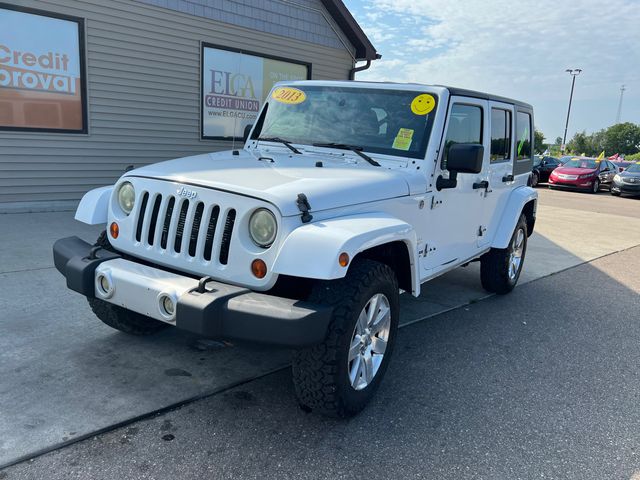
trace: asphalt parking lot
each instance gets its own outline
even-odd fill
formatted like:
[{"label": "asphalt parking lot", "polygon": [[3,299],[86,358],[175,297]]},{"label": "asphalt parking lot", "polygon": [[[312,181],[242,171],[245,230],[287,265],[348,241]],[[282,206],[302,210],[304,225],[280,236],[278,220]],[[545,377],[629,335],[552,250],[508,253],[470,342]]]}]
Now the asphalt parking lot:
[{"label": "asphalt parking lot", "polygon": [[[286,352],[247,346],[227,346],[170,332],[153,339],[132,340],[99,324],[78,296],[68,292],[48,258],[51,240],[70,231],[90,239],[96,232],[67,221],[71,214],[59,213],[51,226],[44,214],[0,216],[0,224],[15,225],[2,252],[1,272],[3,320],[0,324],[0,373],[4,379],[0,393],[0,464],[18,463],[0,471],[0,478],[195,478],[404,477],[431,478],[632,478],[640,473],[636,450],[640,418],[637,368],[640,300],[640,200],[541,189],[537,231],[532,238],[521,284],[511,296],[487,298],[479,286],[476,266],[459,269],[428,285],[420,299],[404,298],[403,323],[397,353],[376,401],[359,417],[342,423],[298,411],[291,391]],[[31,243],[19,242],[24,229],[42,230],[42,235],[28,235]]]}]

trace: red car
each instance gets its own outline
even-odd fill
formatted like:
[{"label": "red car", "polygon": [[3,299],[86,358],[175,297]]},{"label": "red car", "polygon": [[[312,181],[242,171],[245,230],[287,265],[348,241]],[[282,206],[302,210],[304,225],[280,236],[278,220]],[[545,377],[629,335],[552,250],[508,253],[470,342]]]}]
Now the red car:
[{"label": "red car", "polygon": [[549,187],[559,187],[575,189],[586,191],[593,193],[597,193],[602,185],[610,188],[614,177],[618,170],[608,159],[598,160],[591,158],[573,158],[554,170],[549,177]]}]

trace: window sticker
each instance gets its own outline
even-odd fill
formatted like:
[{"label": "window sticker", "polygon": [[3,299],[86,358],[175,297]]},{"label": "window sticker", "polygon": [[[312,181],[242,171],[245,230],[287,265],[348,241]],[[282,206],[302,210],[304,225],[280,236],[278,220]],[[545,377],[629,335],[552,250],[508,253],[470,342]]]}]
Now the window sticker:
[{"label": "window sticker", "polygon": [[395,138],[393,143],[392,148],[400,150],[408,151],[411,145],[414,132],[414,129],[400,128]]},{"label": "window sticker", "polygon": [[272,96],[273,99],[281,103],[290,104],[300,104],[306,100],[306,95],[303,91],[296,88],[288,87],[278,87],[273,91]]},{"label": "window sticker", "polygon": [[528,125],[524,130],[521,138],[518,145],[517,152],[518,158],[521,154],[521,152],[523,147],[529,136],[529,130]]},{"label": "window sticker", "polygon": [[411,103],[411,108],[412,112],[416,115],[425,115],[431,112],[434,108],[436,103],[435,99],[432,95],[426,94],[420,94],[413,99]]}]

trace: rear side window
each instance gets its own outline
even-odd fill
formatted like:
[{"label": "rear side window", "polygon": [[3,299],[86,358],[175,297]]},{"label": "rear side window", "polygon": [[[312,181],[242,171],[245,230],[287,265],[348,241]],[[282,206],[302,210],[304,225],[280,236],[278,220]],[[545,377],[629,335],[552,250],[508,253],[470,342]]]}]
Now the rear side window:
[{"label": "rear side window", "polygon": [[478,106],[462,104],[454,104],[451,110],[447,132],[445,139],[445,150],[442,162],[442,169],[446,169],[448,151],[452,144],[482,144],[482,108]]},{"label": "rear side window", "polygon": [[511,112],[503,109],[491,108],[491,146],[490,159],[492,163],[507,160],[511,158],[510,152],[511,144]]},{"label": "rear side window", "polygon": [[518,111],[516,119],[516,138],[517,144],[516,155],[518,160],[527,159],[531,158],[532,148],[532,144],[531,139],[532,135],[531,120],[531,115],[528,113]]}]

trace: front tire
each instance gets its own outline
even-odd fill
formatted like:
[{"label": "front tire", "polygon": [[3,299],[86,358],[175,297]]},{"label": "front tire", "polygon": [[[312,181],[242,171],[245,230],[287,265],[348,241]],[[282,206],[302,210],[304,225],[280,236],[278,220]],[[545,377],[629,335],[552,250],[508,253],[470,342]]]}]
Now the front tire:
[{"label": "front tire", "polygon": [[169,326],[168,324],[104,301],[96,298],[88,298],[89,304],[93,312],[102,322],[111,327],[120,331],[131,335],[140,336],[150,335],[158,332]]},{"label": "front tire", "polygon": [[599,192],[600,187],[600,183],[599,179],[596,179],[594,182],[590,191],[590,193],[595,194]]},{"label": "front tire", "polygon": [[312,302],[334,306],[333,317],[328,329],[327,336],[323,343],[294,352],[292,366],[293,379],[296,395],[303,409],[341,418],[352,416],[360,412],[372,398],[378,388],[386,370],[393,351],[399,319],[399,289],[396,277],[392,269],[381,263],[366,259],[354,261],[344,279],[319,282],[308,299]]},{"label": "front tire", "polygon": [[491,293],[504,294],[509,293],[516,285],[523,267],[526,251],[528,235],[527,230],[527,222],[523,213],[519,219],[508,247],[504,249],[497,249],[493,248],[481,257],[481,282],[484,289]]}]

